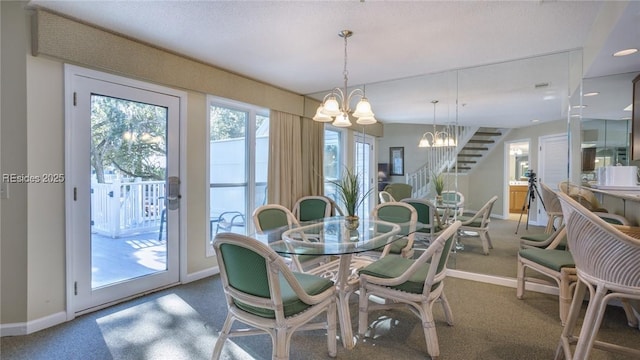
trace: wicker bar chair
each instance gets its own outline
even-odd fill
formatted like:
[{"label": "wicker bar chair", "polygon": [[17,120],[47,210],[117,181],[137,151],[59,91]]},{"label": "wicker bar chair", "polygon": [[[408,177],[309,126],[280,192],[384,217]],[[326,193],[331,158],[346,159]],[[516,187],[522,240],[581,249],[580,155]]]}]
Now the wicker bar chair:
[{"label": "wicker bar chair", "polygon": [[541,182],[540,186],[542,190],[542,199],[544,203],[544,207],[548,217],[548,221],[546,226],[545,233],[549,234],[553,233],[556,227],[556,221],[562,223],[562,209],[557,196],[556,192],[547,185]]},{"label": "wicker bar chair", "polygon": [[[556,353],[556,359],[589,359],[593,347],[627,354],[640,358],[640,349],[625,347],[608,342],[595,340],[607,305],[611,300],[618,299],[622,301],[630,326],[637,326],[638,320],[628,300],[640,300],[640,228],[625,226],[615,226],[603,220],[564,193],[558,195],[562,206],[567,230],[567,241],[575,261],[578,279],[566,326],[564,327]],[[578,337],[574,335],[585,294],[589,290],[589,301]],[[572,344],[576,345],[572,355]]]}]

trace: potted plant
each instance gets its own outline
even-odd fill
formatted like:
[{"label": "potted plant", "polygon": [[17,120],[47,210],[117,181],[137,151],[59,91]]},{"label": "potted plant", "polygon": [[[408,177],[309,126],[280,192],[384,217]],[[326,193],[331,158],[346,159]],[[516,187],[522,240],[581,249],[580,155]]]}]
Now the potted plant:
[{"label": "potted plant", "polygon": [[437,203],[441,204],[443,200],[442,199],[442,193],[444,189],[445,185],[445,178],[444,174],[440,173],[438,173],[433,179],[434,188],[437,194],[436,199]]},{"label": "potted plant", "polygon": [[357,228],[359,223],[359,218],[357,215],[357,210],[371,191],[370,189],[364,193],[362,193],[359,183],[359,175],[355,172],[348,168],[346,168],[343,177],[339,180],[331,181],[337,188],[341,200],[345,208],[347,229],[353,230]]}]

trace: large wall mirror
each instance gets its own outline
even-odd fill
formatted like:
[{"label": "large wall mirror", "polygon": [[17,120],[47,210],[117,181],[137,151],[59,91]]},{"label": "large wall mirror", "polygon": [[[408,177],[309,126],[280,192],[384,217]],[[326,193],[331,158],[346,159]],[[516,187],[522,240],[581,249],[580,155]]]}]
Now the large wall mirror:
[{"label": "large wall mirror", "polygon": [[[570,95],[580,88],[582,69],[581,51],[570,51],[465,69],[367,85],[367,94],[372,99],[380,92],[411,100],[412,105],[405,109],[406,124],[385,124],[383,137],[378,140],[378,161],[384,163],[388,161],[388,148],[400,145],[404,146],[405,170],[409,173],[421,167],[427,160],[427,152],[418,146],[421,135],[426,131],[432,131],[434,117],[439,127],[447,125],[501,129],[505,135],[502,140],[513,142],[523,138],[531,139],[531,148],[518,159],[519,169],[517,177],[522,179],[529,168],[537,171],[538,161],[537,142],[539,137],[551,133],[567,134],[567,125],[572,101],[580,102]],[[478,210],[492,195],[498,195],[499,201],[494,206],[493,214],[499,217],[508,215],[508,198],[510,176],[505,172],[505,159],[511,156],[508,148],[505,152],[499,147],[492,151],[480,166],[469,175],[462,171],[455,171],[449,187],[463,193],[465,197],[465,208]],[[507,250],[494,249],[487,257],[480,252],[459,251],[450,260],[450,267],[461,271],[508,278],[516,278],[517,237],[514,224],[513,229],[501,229],[509,238],[511,248]],[[562,181],[568,177],[565,160],[558,172]],[[436,108],[431,104],[431,100],[439,100]],[[393,178],[393,182],[402,182],[405,178]]]},{"label": "large wall mirror", "polygon": [[614,75],[584,79],[583,86],[583,107],[580,133],[581,137],[581,170],[580,179],[583,184],[589,185],[598,184],[598,169],[605,166],[626,165],[635,165],[631,158],[631,109],[633,86],[632,81],[639,73],[625,73]]}]

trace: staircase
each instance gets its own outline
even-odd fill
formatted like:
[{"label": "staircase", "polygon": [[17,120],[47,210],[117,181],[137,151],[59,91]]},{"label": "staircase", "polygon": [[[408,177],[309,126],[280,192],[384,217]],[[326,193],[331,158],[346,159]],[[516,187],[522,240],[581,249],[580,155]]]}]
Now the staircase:
[{"label": "staircase", "polygon": [[[470,172],[474,166],[481,162],[507,132],[509,131],[505,129],[490,128],[482,127],[477,129],[466,143],[460,150],[457,155],[457,171],[462,174]],[[451,167],[450,171],[454,169]]]},{"label": "staircase", "polygon": [[421,198],[428,197],[433,189],[429,184],[432,171],[439,172],[452,172],[456,170],[456,165],[458,174],[465,174],[471,171],[475,166],[481,162],[500,140],[504,136],[510,131],[507,129],[502,129],[482,127],[458,127],[458,143],[456,149],[448,148],[442,148],[434,150],[435,158],[433,163],[426,163],[414,172],[406,175],[406,183],[412,186],[413,190],[413,197]]}]

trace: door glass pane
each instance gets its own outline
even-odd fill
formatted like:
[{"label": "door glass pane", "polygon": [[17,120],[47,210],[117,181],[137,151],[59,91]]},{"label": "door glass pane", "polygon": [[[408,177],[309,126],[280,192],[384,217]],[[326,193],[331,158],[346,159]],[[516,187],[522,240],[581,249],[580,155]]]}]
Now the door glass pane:
[{"label": "door glass pane", "polygon": [[341,144],[341,133],[340,131],[325,129],[324,148],[324,157],[323,161],[324,165],[324,176],[325,180],[324,191],[324,195],[329,197],[335,201],[339,201],[339,196],[336,187],[332,182],[340,178],[342,169],[341,166],[342,153]]},{"label": "door glass pane", "polygon": [[167,262],[165,200],[167,108],[118,98],[92,94],[91,99],[91,233],[92,289],[166,270]]},{"label": "door glass pane", "polygon": [[259,206],[267,204],[267,191],[268,169],[269,139],[269,120],[268,116],[258,115],[256,117],[256,145],[254,159],[255,157],[255,200],[251,213]]},{"label": "door glass pane", "polygon": [[[360,194],[371,194],[370,189],[372,185],[369,180],[370,178],[370,166],[371,154],[369,143],[361,137],[357,137],[355,144],[356,145],[355,170],[359,177]],[[364,217],[369,213],[370,205],[370,196],[366,196],[359,209],[359,216]]]}]

